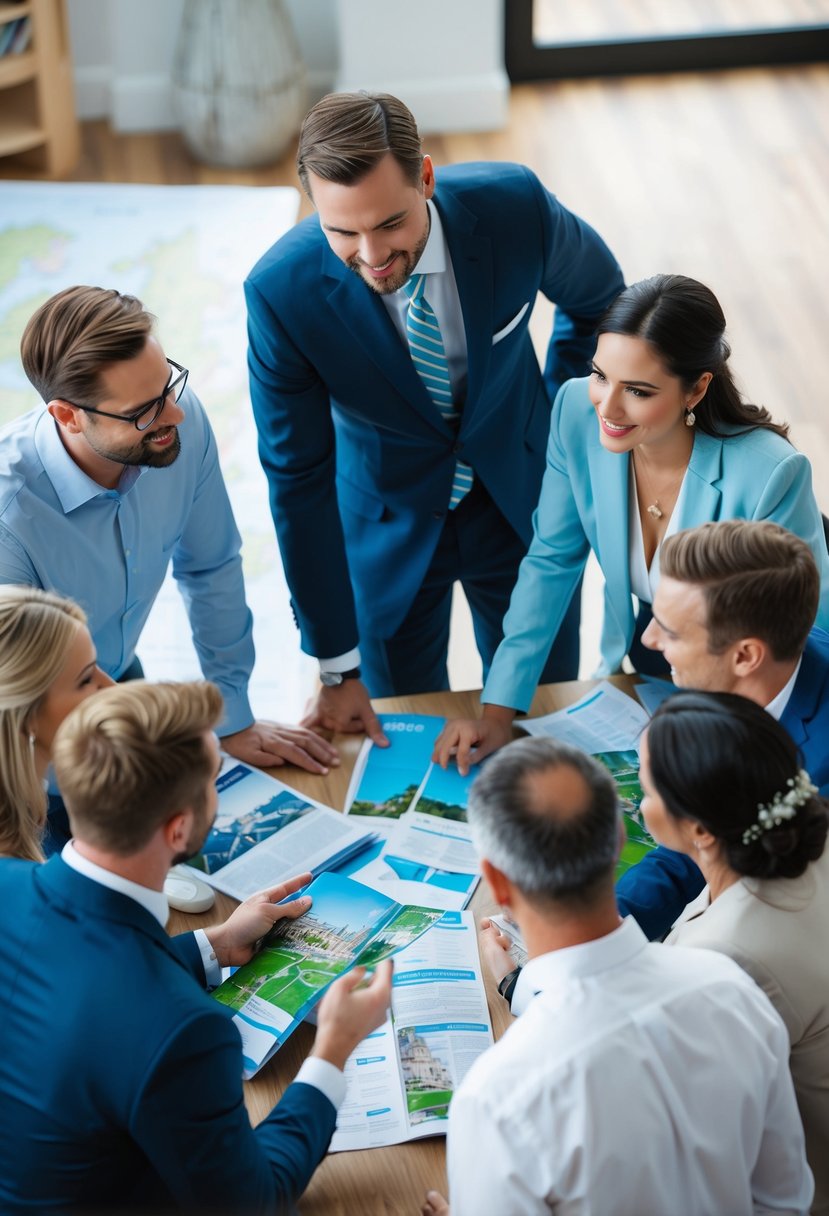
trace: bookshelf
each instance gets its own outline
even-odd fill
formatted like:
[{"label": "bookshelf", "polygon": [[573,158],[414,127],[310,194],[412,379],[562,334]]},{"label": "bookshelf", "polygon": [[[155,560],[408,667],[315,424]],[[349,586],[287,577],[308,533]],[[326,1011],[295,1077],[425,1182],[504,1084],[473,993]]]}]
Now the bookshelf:
[{"label": "bookshelf", "polygon": [[0,54],[0,159],[0,171],[13,167],[29,171],[33,176],[62,177],[73,169],[79,155],[79,132],[75,112],[66,0],[27,0],[23,4],[0,0],[0,34],[11,23],[29,19],[31,36],[23,51]]}]

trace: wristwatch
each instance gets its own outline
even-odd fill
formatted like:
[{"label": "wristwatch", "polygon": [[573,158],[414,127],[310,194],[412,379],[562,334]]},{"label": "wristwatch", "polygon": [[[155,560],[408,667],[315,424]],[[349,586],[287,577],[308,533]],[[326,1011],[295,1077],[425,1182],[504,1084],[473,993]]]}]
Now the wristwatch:
[{"label": "wristwatch", "polygon": [[319,677],[322,685],[326,687],[339,687],[345,680],[352,679],[360,679],[361,675],[361,671],[360,667],[356,667],[349,670],[342,672],[321,671]]},{"label": "wristwatch", "polygon": [[498,992],[506,1001],[510,1008],[515,988],[522,969],[519,966],[504,976],[498,985]]}]

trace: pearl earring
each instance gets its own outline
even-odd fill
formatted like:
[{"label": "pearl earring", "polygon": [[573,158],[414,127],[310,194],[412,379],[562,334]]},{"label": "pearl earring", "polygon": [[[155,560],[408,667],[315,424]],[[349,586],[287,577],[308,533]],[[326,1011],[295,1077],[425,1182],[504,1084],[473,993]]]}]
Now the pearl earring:
[{"label": "pearl earring", "polygon": [[33,760],[34,760],[35,755],[36,737],[34,733],[30,731],[28,735],[28,739],[30,755]]},{"label": "pearl earring", "polygon": [[685,420],[685,425],[691,429],[695,424],[696,419],[693,409],[689,409],[686,413]]}]

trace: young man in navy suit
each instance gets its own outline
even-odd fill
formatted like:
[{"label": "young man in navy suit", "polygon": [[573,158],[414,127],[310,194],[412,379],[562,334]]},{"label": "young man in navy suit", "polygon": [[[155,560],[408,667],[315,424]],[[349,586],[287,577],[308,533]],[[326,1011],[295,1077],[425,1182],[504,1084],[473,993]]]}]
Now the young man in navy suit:
[{"label": "young man in navy suit", "polygon": [[[560,204],[526,167],[509,164],[469,164],[436,171],[423,151],[414,118],[402,102],[387,94],[344,93],[326,96],[306,117],[300,137],[297,171],[317,211],[266,252],[245,283],[249,320],[251,393],[277,533],[304,650],[320,659],[322,689],[308,711],[305,726],[366,731],[379,742],[385,741],[367,698],[448,688],[446,665],[452,587],[457,580],[464,586],[485,671],[501,637],[501,623],[531,532],[531,517],[540,493],[552,398],[563,381],[586,371],[597,319],[624,286],[620,269],[599,235]],[[574,678],[578,666],[577,595],[543,678]],[[557,305],[543,375],[527,327],[539,291]],[[418,315],[428,352],[411,328]]]},{"label": "young man in navy suit", "polygon": [[[771,521],[730,520],[711,523],[673,535],[664,541],[660,555],[660,580],[653,603],[653,619],[643,635],[644,644],[665,654],[677,687],[736,693],[754,700],[780,721],[799,747],[805,767],[823,794],[829,793],[829,635],[813,626],[819,602],[820,578],[810,547],[795,535]],[[616,889],[622,911],[633,914],[650,937],[661,937],[705,883],[699,870],[688,857],[660,846],[621,878]]]},{"label": "young man in navy suit", "polygon": [[242,1047],[229,1010],[207,996],[204,985],[220,981],[220,967],[244,963],[274,922],[306,912],[310,898],[277,904],[311,879],[309,873],[249,899],[220,927],[171,939],[163,929],[169,913],[162,885],[171,865],[198,851],[216,815],[219,756],[213,731],[222,714],[221,696],[212,684],[133,684],[106,688],[67,717],[55,737],[54,762],[76,839],[45,864],[0,859],[0,969],[4,977],[0,1008],[4,1044],[0,1072],[0,1208],[4,1212],[167,1211],[281,1213],[291,1210],[327,1149],[346,1086],[342,1070],[349,1053],[384,1019],[390,996],[391,966],[382,964],[371,984],[359,990],[360,970],[336,982],[322,1001],[314,1050],[271,1114],[253,1130],[242,1099]]}]

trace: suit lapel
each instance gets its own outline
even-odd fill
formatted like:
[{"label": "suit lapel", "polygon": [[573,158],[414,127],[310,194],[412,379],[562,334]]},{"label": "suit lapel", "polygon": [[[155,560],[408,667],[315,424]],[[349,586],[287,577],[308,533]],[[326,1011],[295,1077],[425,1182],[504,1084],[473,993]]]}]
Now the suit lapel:
[{"label": "suit lapel", "polygon": [[802,746],[810,736],[807,727],[817,710],[826,672],[821,669],[820,656],[811,639],[807,639],[802,661],[790,698],[780,718],[781,723],[789,733],[796,744]]},{"label": "suit lapel", "polygon": [[625,637],[629,637],[633,627],[633,612],[631,598],[629,547],[629,457],[609,453],[602,446],[597,433],[591,437],[588,459],[594,496],[596,539],[596,551],[607,584],[606,603],[615,615],[619,629]]},{"label": "suit lapel", "polygon": [[721,492],[716,485],[722,477],[722,440],[698,431],[695,438],[687,473],[687,484],[679,506],[676,531],[695,526],[720,517]]},{"label": "suit lapel", "polygon": [[490,361],[493,330],[493,274],[491,241],[475,234],[477,219],[446,189],[437,188],[434,202],[440,214],[457,287],[463,318],[467,349],[467,394],[463,409],[462,432],[469,429],[477,405],[484,395]]},{"label": "suit lapel", "polygon": [[323,270],[330,282],[327,300],[335,315],[348,331],[353,341],[367,359],[372,362],[393,387],[418,413],[422,418],[443,435],[451,436],[452,432],[432,402],[396,329],[381,299],[326,246],[323,255]]}]

